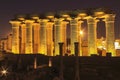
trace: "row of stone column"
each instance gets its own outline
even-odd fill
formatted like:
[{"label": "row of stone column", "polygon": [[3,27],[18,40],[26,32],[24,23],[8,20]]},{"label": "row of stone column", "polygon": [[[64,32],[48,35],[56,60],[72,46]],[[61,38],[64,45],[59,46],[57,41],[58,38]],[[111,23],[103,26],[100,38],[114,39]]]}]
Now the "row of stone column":
[{"label": "row of stone column", "polygon": [[[75,42],[79,42],[79,56],[82,56],[81,43],[81,36],[79,36],[79,32],[81,29],[81,25],[83,21],[82,21],[78,18],[71,19],[73,18],[71,18],[69,22],[65,21],[64,22],[64,18],[55,18],[53,22],[50,22],[49,19],[39,19],[39,18],[35,20],[27,19],[23,20],[22,22],[18,20],[11,20],[10,22],[12,25],[12,52],[17,54],[22,53],[30,54],[33,53],[38,53],[52,56],[55,55],[59,55],[59,44],[57,43],[63,42],[64,44],[64,48],[63,52],[66,53],[67,46],[66,35],[66,29],[68,22],[70,25],[71,35],[70,39],[71,41],[70,46],[71,54],[73,54],[75,53],[74,46],[75,48],[74,44]],[[97,54],[97,49],[96,42],[97,36],[96,32],[97,22],[98,21],[96,17],[90,16],[88,16],[84,19],[87,19],[88,27],[88,50],[89,54],[87,55],[96,54]],[[113,55],[115,55],[114,40],[114,21],[115,15],[111,14],[103,16],[106,19],[104,19],[106,27],[106,51],[109,52],[113,53]],[[53,25],[54,27],[54,33],[53,30]]]},{"label": "row of stone column", "polygon": [[[51,22],[47,22],[49,21],[45,19],[43,20],[39,21],[41,22],[36,22],[33,20],[25,20],[24,23],[20,23],[22,22],[15,20],[9,22],[12,24],[12,40],[13,38],[12,45],[12,52],[17,54],[22,53],[27,53],[25,54],[29,53],[27,54],[36,53],[46,54],[48,54],[46,55],[51,54],[51,53],[50,49],[51,51],[53,47],[52,32],[52,27],[53,23]],[[47,49],[49,52],[47,53]]]},{"label": "row of stone column", "polygon": [[[102,17],[103,19],[104,17],[103,21],[105,22],[106,32],[106,52],[112,53],[112,56],[115,56],[116,55],[115,50],[114,44],[115,40],[114,33],[114,27],[115,15],[113,14],[107,14]],[[97,54],[97,48],[96,44],[97,34],[96,35],[97,22],[100,20],[97,20],[97,18],[90,16],[87,17],[88,29],[88,49],[89,55],[93,54]]]}]

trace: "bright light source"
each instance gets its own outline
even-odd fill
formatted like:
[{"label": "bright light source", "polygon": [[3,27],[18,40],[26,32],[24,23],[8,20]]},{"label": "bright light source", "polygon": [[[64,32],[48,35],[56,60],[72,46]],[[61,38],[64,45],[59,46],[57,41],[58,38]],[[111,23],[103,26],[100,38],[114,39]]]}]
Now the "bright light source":
[{"label": "bright light source", "polygon": [[1,75],[4,76],[6,76],[8,72],[7,69],[6,69],[2,67]]},{"label": "bright light source", "polygon": [[115,42],[114,45],[115,45],[115,49],[120,49],[120,47],[119,42]]},{"label": "bright light source", "polygon": [[2,74],[6,74],[7,72],[8,71],[4,70],[3,69]]},{"label": "bright light source", "polygon": [[83,35],[83,31],[80,31],[80,35]]}]

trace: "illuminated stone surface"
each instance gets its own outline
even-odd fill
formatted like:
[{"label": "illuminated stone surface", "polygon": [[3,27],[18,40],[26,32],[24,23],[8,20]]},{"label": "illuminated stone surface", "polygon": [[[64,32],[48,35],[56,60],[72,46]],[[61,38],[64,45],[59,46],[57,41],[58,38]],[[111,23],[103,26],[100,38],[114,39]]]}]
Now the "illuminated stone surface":
[{"label": "illuminated stone surface", "polygon": [[[99,19],[104,20],[106,28],[106,36],[105,40],[106,44],[104,46],[104,53],[109,52],[114,56],[116,55],[115,51],[114,42],[114,20],[115,16],[113,13],[105,11],[104,9],[99,9],[92,12],[91,11],[93,10],[86,12],[77,12],[69,13],[69,11],[62,15],[58,13],[55,14],[45,15],[40,16],[36,15],[31,16],[27,15],[22,18],[23,17],[18,17],[18,20],[14,20],[9,22],[12,24],[12,50],[11,52],[18,54],[22,53],[29,54],[37,53],[38,54],[42,54],[50,56],[55,56],[60,54],[59,49],[59,44],[57,44],[61,42],[64,43],[63,48],[63,55],[67,54],[69,55],[73,55],[75,54],[74,45],[75,42],[79,42],[79,56],[89,56],[93,54],[98,55],[98,53],[97,48],[101,48],[98,46],[97,45],[97,32],[96,27],[97,29],[97,23]],[[82,46],[82,42],[83,44],[84,42],[81,41],[82,35],[80,34],[82,22],[83,24],[85,19],[87,21],[88,33],[88,39],[87,43],[85,42],[84,46]],[[67,38],[68,36],[66,31],[68,26],[69,28],[70,26],[70,40],[68,44]],[[68,54],[67,50],[69,44],[69,52]],[[98,45],[102,45],[102,43],[101,43]],[[9,50],[10,52],[10,49]]]},{"label": "illuminated stone surface", "polygon": [[46,31],[47,37],[47,42],[46,40],[47,44],[47,55],[49,56],[53,56],[53,22],[48,22],[47,25],[47,31],[46,29],[47,33]]},{"label": "illuminated stone surface", "polygon": [[92,54],[97,54],[96,40],[96,35],[97,37],[96,33],[96,29],[97,25],[96,26],[97,20],[95,20],[95,18],[91,16],[89,16],[87,17],[88,29],[88,48],[89,56]]},{"label": "illuminated stone surface", "polygon": [[47,28],[47,24],[48,20],[46,19],[44,19],[40,21],[40,53],[43,54],[47,55],[47,40],[46,42],[47,36],[46,32]]},{"label": "illuminated stone surface", "polygon": [[26,39],[26,34],[25,36],[26,32],[26,28],[25,24],[21,24],[21,46],[20,50],[21,48],[21,53],[25,53],[25,49]]},{"label": "illuminated stone surface", "polygon": [[111,52],[112,53],[112,57],[113,56],[117,55],[115,53],[115,48],[114,44],[115,40],[114,33],[114,23],[115,15],[113,14],[107,14],[105,17],[106,33],[106,42],[107,46],[106,44],[106,50],[107,52]]},{"label": "illuminated stone surface", "polygon": [[79,32],[78,23],[78,19],[72,19],[70,22],[71,34],[71,54],[74,54],[75,53],[74,46],[75,48],[74,44],[75,42],[79,42]]},{"label": "illuminated stone surface", "polygon": [[15,54],[19,54],[19,30],[20,22],[15,20],[14,21],[10,21],[10,22],[12,25],[12,52]]},{"label": "illuminated stone surface", "polygon": [[33,29],[32,31],[33,27],[33,22],[35,21],[31,20],[25,20],[26,28],[26,44],[25,49],[26,47],[25,52],[27,54],[32,54],[33,52]]}]

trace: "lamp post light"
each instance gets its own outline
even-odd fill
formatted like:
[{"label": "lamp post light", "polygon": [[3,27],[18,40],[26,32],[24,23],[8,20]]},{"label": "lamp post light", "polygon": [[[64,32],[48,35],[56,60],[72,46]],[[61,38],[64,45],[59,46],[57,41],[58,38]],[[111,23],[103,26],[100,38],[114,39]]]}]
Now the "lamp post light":
[{"label": "lamp post light", "polygon": [[7,80],[7,76],[8,72],[7,68],[2,67],[0,73],[0,80]]},{"label": "lamp post light", "polygon": [[1,70],[2,75],[6,75],[7,74],[7,70],[3,70],[2,72]]},{"label": "lamp post light", "polygon": [[2,67],[1,75],[4,76],[6,76],[8,72],[7,68],[4,68]]}]

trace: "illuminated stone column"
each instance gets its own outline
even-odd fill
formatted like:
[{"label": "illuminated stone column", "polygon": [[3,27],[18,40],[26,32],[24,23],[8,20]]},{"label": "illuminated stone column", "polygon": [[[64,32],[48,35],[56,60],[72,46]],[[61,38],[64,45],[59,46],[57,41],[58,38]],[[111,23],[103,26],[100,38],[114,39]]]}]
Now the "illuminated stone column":
[{"label": "illuminated stone column", "polygon": [[2,50],[8,52],[7,46],[8,48],[7,38],[4,38],[2,41]]},{"label": "illuminated stone column", "polygon": [[[66,41],[65,43],[66,39],[65,41],[66,33],[65,35],[66,31],[65,33],[65,28],[64,28],[66,23],[63,21],[63,18],[58,18],[60,19],[55,19],[54,25],[55,27],[55,31],[54,35],[55,33],[54,37],[55,35],[54,47],[55,51],[54,55],[59,55],[60,51],[59,53],[59,44],[57,43],[63,42],[65,45]],[[64,52],[64,51],[63,50],[63,52]]]},{"label": "illuminated stone column", "polygon": [[68,22],[64,21],[62,21],[61,29],[62,41],[64,43],[63,48],[63,54],[64,56],[66,52],[67,54],[67,42],[66,33],[67,35],[66,30]]},{"label": "illuminated stone column", "polygon": [[26,29],[26,47],[25,52],[26,54],[30,54],[33,53],[33,37],[32,39],[33,35],[33,31],[32,30],[33,26],[33,22],[35,21],[27,19],[26,21],[25,19]]},{"label": "illuminated stone column", "polygon": [[82,56],[83,55],[82,52],[82,36],[84,36],[80,33],[81,31],[81,24],[84,22],[82,20],[78,22],[78,31],[79,35],[78,33],[79,37],[79,52],[78,56]]},{"label": "illuminated stone column", "polygon": [[98,19],[97,21],[94,17],[91,16],[89,16],[87,17],[88,29],[88,55],[89,53],[88,57],[89,56],[92,54],[97,54],[96,40],[97,34],[96,33],[97,23]]},{"label": "illuminated stone column", "polygon": [[24,23],[22,23],[21,26],[21,53],[25,53],[25,49],[26,45],[25,47],[26,43],[26,27]]},{"label": "illuminated stone column", "polygon": [[8,51],[8,52],[12,52],[12,34],[9,34],[7,38],[8,38],[7,41],[8,49],[7,47]]},{"label": "illuminated stone column", "polygon": [[19,27],[21,22],[16,20],[11,21],[10,22],[12,25],[12,52],[15,54],[19,54]]},{"label": "illuminated stone column", "polygon": [[34,34],[33,39],[34,37],[33,42],[34,40],[33,45],[34,46],[33,51],[35,53],[39,53],[39,50],[38,52],[39,48],[39,44],[40,38],[39,39],[40,35],[39,32],[40,34],[39,30],[40,32],[40,23],[38,22],[34,22],[33,27],[33,32]]},{"label": "illuminated stone column", "polygon": [[111,52],[113,57],[114,56],[116,55],[115,50],[114,44],[115,40],[114,35],[114,27],[115,15],[113,14],[108,14],[105,16],[105,20],[103,21],[105,21],[106,29],[106,52]]},{"label": "illuminated stone column", "polygon": [[47,19],[42,19],[40,22],[40,53],[46,55],[47,55],[47,47],[46,36],[47,36],[46,32],[46,28],[48,21]]},{"label": "illuminated stone column", "polygon": [[48,22],[47,25],[47,29],[46,27],[47,31],[46,33],[47,35],[47,39],[46,37],[47,41],[47,55],[49,56],[53,56],[53,22]]},{"label": "illuminated stone column", "polygon": [[71,51],[71,55],[74,55],[75,53],[74,47],[75,48],[74,44],[75,42],[79,42],[79,23],[77,18],[74,19],[70,20],[70,27],[71,33],[70,31],[71,35],[71,38],[70,36],[71,40],[71,48],[70,46]]}]

